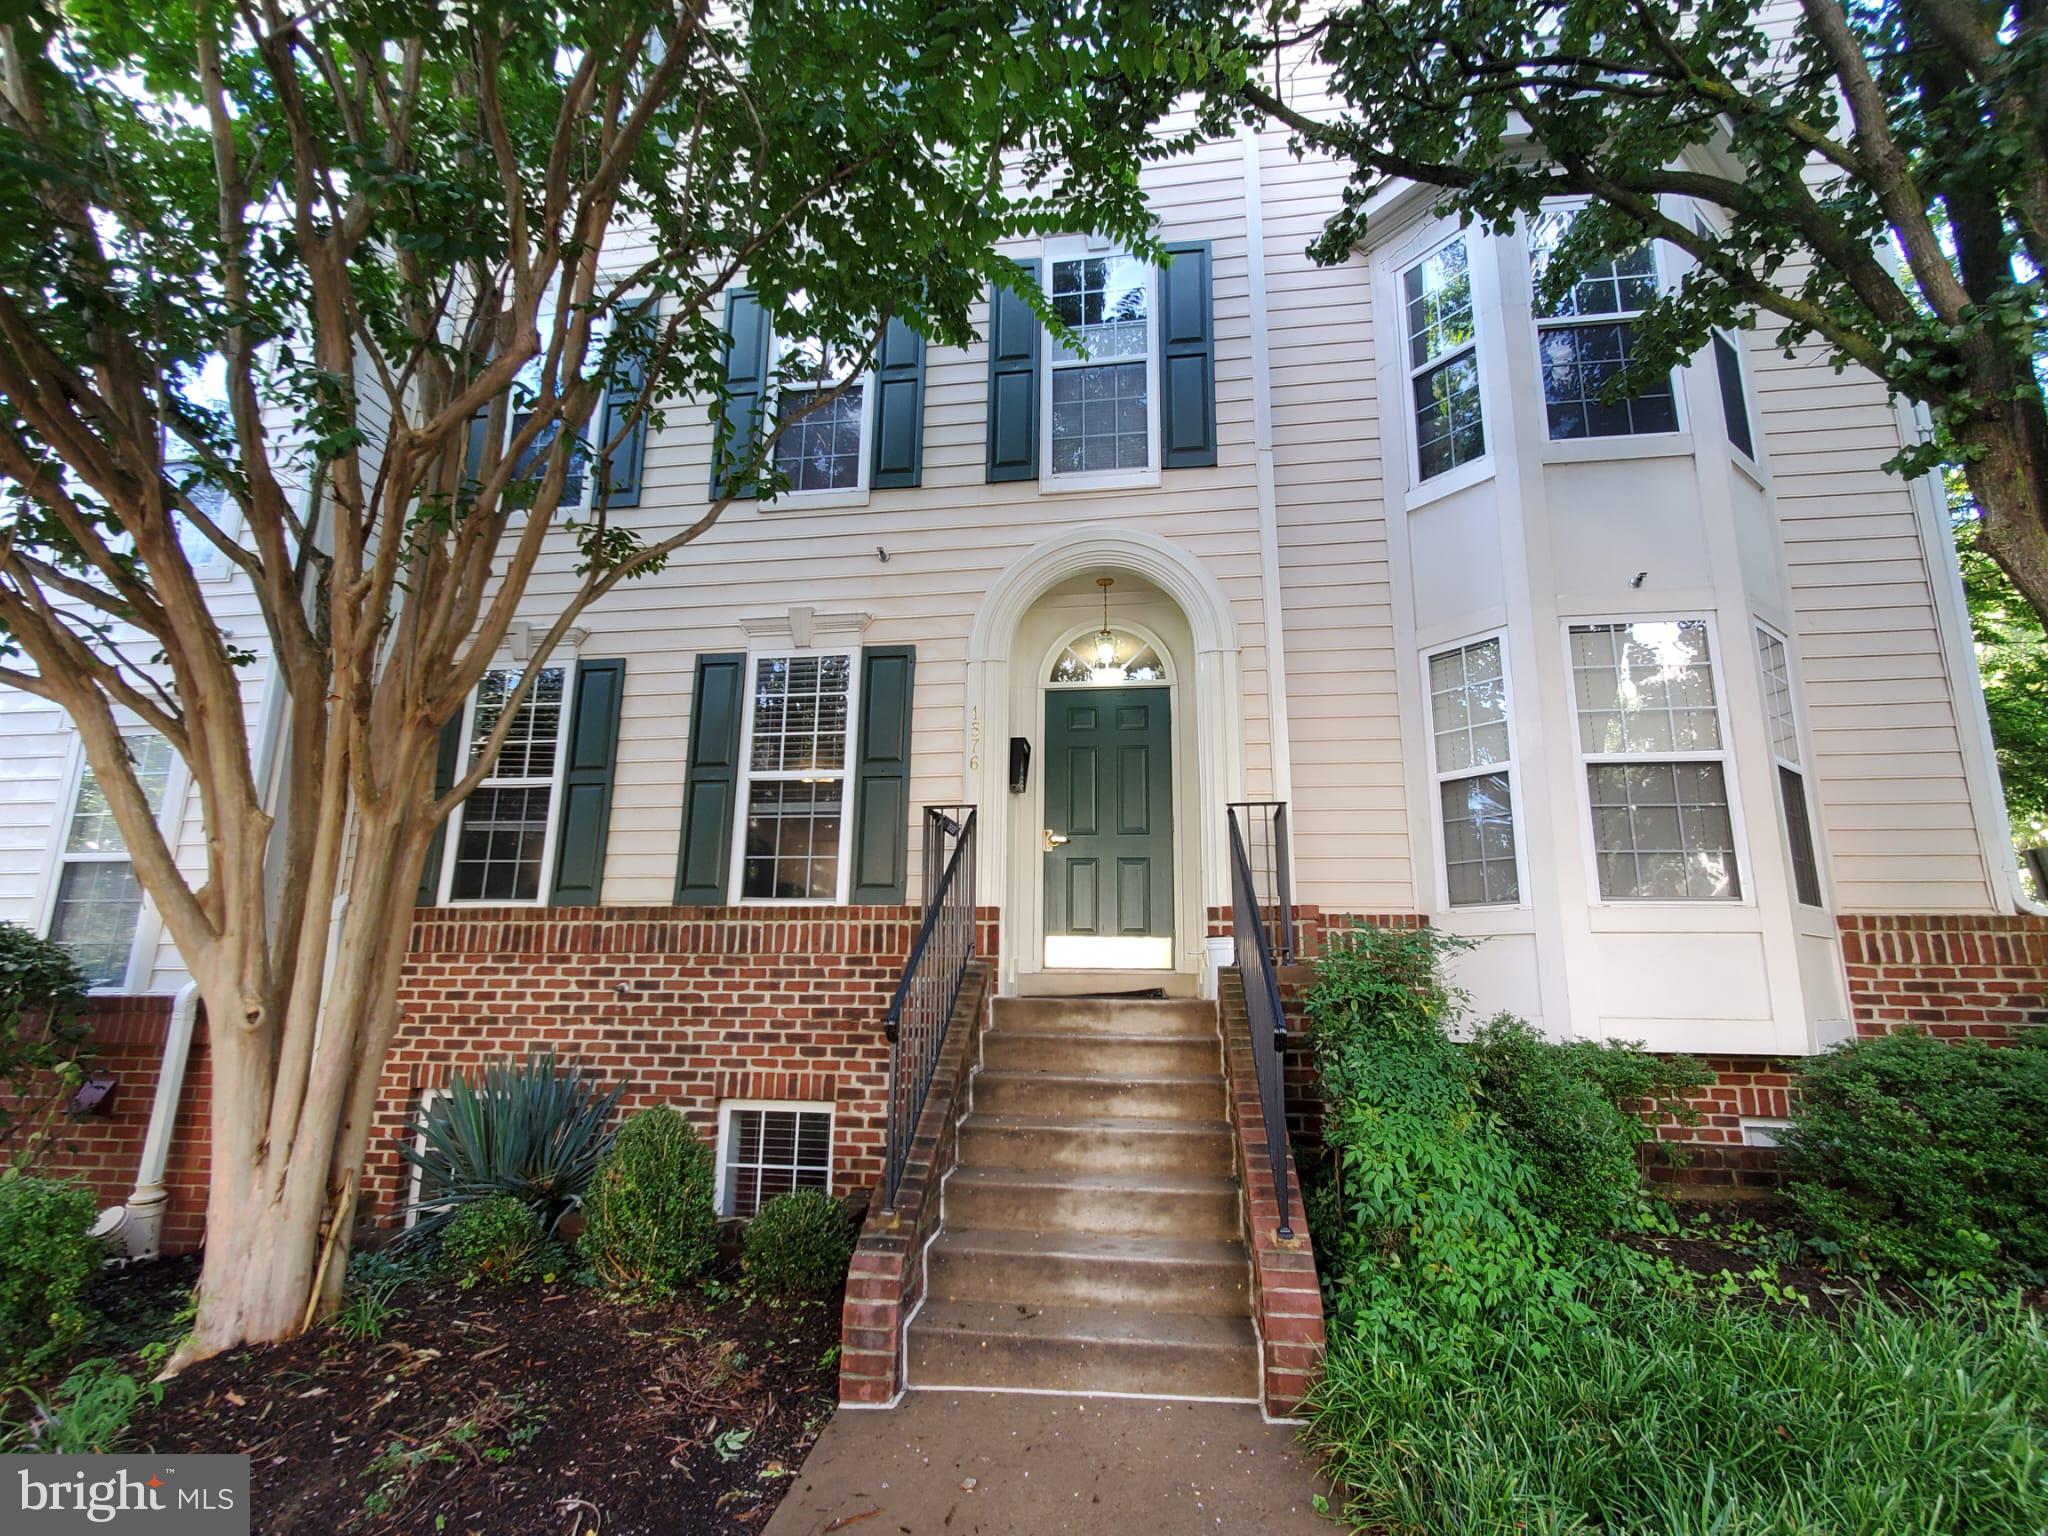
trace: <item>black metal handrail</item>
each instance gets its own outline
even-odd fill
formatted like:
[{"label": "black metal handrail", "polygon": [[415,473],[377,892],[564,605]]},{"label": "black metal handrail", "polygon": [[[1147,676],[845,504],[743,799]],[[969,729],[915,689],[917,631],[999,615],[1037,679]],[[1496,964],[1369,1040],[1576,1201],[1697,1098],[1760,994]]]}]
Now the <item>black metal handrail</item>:
[{"label": "black metal handrail", "polygon": [[957,998],[976,949],[976,807],[926,807],[923,858],[925,903],[923,920],[884,1019],[884,1031],[890,1043],[884,1208],[893,1212],[914,1136]]},{"label": "black metal handrail", "polygon": [[1241,821],[1264,822],[1273,853],[1268,890],[1291,956],[1293,941],[1293,917],[1285,849],[1285,806],[1275,803],[1229,805],[1227,815],[1230,844],[1234,957],[1244,992],[1256,1074],[1266,1132],[1267,1153],[1277,1204],[1279,1237],[1291,1238],[1288,1179],[1288,1140],[1280,1050],[1286,1027],[1275,964],[1271,909],[1262,902]]},{"label": "black metal handrail", "polygon": [[1294,908],[1291,891],[1290,842],[1285,802],[1237,802],[1229,806],[1243,833],[1254,906],[1264,920],[1269,950],[1278,965],[1292,964],[1298,953]]}]

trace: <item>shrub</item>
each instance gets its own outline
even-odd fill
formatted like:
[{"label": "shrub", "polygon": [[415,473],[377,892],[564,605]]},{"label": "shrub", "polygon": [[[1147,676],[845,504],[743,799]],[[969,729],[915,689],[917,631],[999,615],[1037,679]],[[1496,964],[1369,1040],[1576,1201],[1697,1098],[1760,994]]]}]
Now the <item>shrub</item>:
[{"label": "shrub", "polygon": [[1818,1238],[1885,1270],[1909,1276],[1941,1273],[2036,1281],[2048,1274],[2048,1031],[2034,1029],[2003,1049],[1972,1040],[1944,1041],[1911,1032],[1856,1040],[1806,1062],[1800,1070],[1794,1124],[1787,1136],[1791,1197],[1813,1224]]},{"label": "shrub", "polygon": [[604,1285],[630,1295],[669,1296],[708,1265],[715,1252],[717,1223],[713,1201],[713,1165],[711,1152],[680,1113],[664,1105],[637,1113],[625,1121],[599,1167],[588,1196],[586,1226],[578,1249]]},{"label": "shrub", "polygon": [[1348,1521],[1365,1529],[1413,1532],[1653,1532],[1700,1536],[1736,1533],[1967,1531],[1976,1536],[2038,1536],[2048,1525],[2048,1338],[2040,1315],[2018,1303],[1899,1311],[1867,1298],[1836,1323],[1809,1316],[1713,1307],[1655,1294],[1602,1312],[1595,1326],[1496,1336],[1485,1350],[1391,1352],[1339,1337],[1309,1401],[1310,1431],[1347,1498]]},{"label": "shrub", "polygon": [[533,1210],[545,1235],[552,1238],[564,1216],[579,1206],[610,1139],[605,1129],[624,1090],[624,1084],[601,1090],[591,1076],[575,1065],[559,1066],[552,1052],[537,1052],[521,1062],[508,1058],[486,1065],[477,1084],[460,1072],[418,1120],[419,1147],[408,1138],[400,1142],[400,1155],[421,1174],[409,1242],[434,1238],[465,1205],[499,1195],[512,1195]]},{"label": "shrub", "polygon": [[845,1280],[855,1241],[852,1226],[840,1204],[822,1190],[804,1189],[783,1194],[764,1204],[744,1231],[742,1270],[749,1285],[767,1296],[784,1298],[826,1296],[838,1290]]},{"label": "shrub", "polygon": [[507,1286],[529,1282],[539,1277],[545,1265],[548,1240],[534,1211],[514,1195],[500,1194],[469,1202],[449,1221],[443,1233],[440,1251],[440,1267],[465,1289],[480,1284]]},{"label": "shrub", "polygon": [[75,1182],[11,1176],[0,1178],[0,1380],[19,1377],[68,1352],[93,1325],[95,1315],[83,1300],[106,1255],[103,1245],[92,1234],[98,1204],[90,1188]]},{"label": "shrub", "polygon": [[1597,1233],[1628,1225],[1643,1205],[1638,1149],[1654,1139],[1653,1120],[1669,1112],[1688,1124],[1697,1117],[1684,1103],[1685,1094],[1709,1081],[1705,1067],[1691,1057],[1658,1058],[1630,1043],[1553,1042],[1513,1015],[1500,1015],[1477,1029],[1469,1046],[1476,1068],[1475,1088],[1480,1105],[1493,1115],[1506,1141],[1534,1174],[1537,1206],[1569,1229]]},{"label": "shrub", "polygon": [[12,923],[0,923],[0,1085],[0,1150],[14,1172],[27,1172],[48,1144],[52,1128],[84,1080],[92,1059],[88,1031],[80,1018],[88,995],[85,977],[67,950]]}]

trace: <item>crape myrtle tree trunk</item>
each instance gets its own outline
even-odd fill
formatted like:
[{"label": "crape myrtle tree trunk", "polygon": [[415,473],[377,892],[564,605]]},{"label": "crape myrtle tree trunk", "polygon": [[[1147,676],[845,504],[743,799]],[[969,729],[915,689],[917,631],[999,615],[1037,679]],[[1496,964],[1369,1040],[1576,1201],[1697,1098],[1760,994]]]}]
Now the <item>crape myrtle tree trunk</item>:
[{"label": "crape myrtle tree trunk", "polygon": [[1343,210],[1327,225],[1316,254],[1340,261],[1362,237],[1371,190],[1389,177],[1441,187],[1444,206],[1496,228],[1532,214],[1546,197],[1589,200],[1543,275],[1547,299],[1565,295],[1583,268],[1655,237],[1691,255],[1698,265],[1637,324],[1640,351],[1622,385],[1650,380],[1700,349],[1712,327],[1749,325],[1758,310],[1778,317],[1784,346],[1818,339],[1839,366],[1860,365],[1930,414],[1932,437],[1893,461],[1904,474],[1959,464],[1977,508],[1976,542],[2048,618],[2048,422],[2041,388],[2048,239],[2048,6],[2032,0],[1354,0],[1317,12],[1290,0],[1254,14],[1272,53],[1306,49],[1328,70],[1338,113],[1302,112],[1273,68],[1219,89],[1294,129],[1300,144],[1351,162],[1356,172]]},{"label": "crape myrtle tree trunk", "polygon": [[[335,1300],[417,892],[435,828],[491,766],[538,671],[582,612],[620,582],[670,568],[726,505],[606,510],[613,448],[684,407],[722,418],[725,293],[744,280],[786,332],[858,357],[893,313],[939,343],[968,343],[970,303],[1016,270],[994,251],[1007,235],[1085,228],[1152,249],[1136,171],[1174,143],[1150,130],[1182,80],[1229,68],[1213,34],[1181,42],[1168,9],[878,0],[714,7],[705,0],[335,0],[331,2],[24,0],[0,28],[0,680],[67,710],[146,890],[204,994],[213,1056],[208,1240],[188,1358],[294,1334]],[[487,740],[437,795],[436,740],[501,648],[544,546],[575,542],[575,573]],[[246,640],[221,628],[193,556],[222,560],[255,601],[287,700],[278,794],[256,780],[245,702]],[[205,822],[204,868],[188,876],[152,813],[123,734],[158,731],[188,766]],[[725,463],[724,487],[775,483],[770,447]],[[581,455],[598,484],[588,512],[564,496]]]}]

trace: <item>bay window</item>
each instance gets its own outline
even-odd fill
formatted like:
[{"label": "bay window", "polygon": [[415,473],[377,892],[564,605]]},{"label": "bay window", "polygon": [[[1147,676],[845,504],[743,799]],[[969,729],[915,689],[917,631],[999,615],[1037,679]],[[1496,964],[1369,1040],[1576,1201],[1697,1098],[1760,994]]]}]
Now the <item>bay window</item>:
[{"label": "bay window", "polygon": [[1414,431],[1415,481],[1421,483],[1484,455],[1486,444],[1481,398],[1471,271],[1465,238],[1459,235],[1407,269],[1401,277]]},{"label": "bay window", "polygon": [[1823,904],[1799,741],[1788,648],[1782,638],[1768,627],[1758,625],[1756,635],[1766,714],[1796,896],[1799,904],[1817,907]]},{"label": "bay window", "polygon": [[1495,636],[1431,654],[1427,661],[1430,720],[1430,757],[1442,841],[1446,903],[1453,907],[1512,904],[1520,898],[1514,817],[1513,758],[1502,641]]},{"label": "bay window", "polygon": [[1579,752],[1587,782],[1592,844],[1600,896],[1607,900],[1727,900],[1741,897],[1724,723],[1717,691],[1708,626],[1701,618],[1571,625],[1567,636],[1577,715]]},{"label": "bay window", "polygon": [[1635,321],[1658,295],[1658,277],[1654,245],[1648,241],[1625,255],[1591,264],[1559,299],[1546,303],[1541,289],[1544,270],[1572,224],[1573,210],[1551,209],[1541,212],[1530,226],[1529,241],[1541,371],[1550,438],[1560,440],[1673,432],[1678,428],[1676,401],[1669,373],[1636,394],[1608,403],[1603,397],[1610,382],[1624,371],[1635,352]]}]

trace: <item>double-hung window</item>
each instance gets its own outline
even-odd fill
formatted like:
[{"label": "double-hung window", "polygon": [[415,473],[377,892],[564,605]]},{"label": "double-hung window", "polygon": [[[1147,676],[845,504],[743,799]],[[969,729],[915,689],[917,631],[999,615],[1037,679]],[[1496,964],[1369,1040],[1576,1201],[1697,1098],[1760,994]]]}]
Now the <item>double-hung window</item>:
[{"label": "double-hung window", "polygon": [[1781,636],[1761,624],[1755,629],[1766,715],[1777,774],[1777,782],[1787,838],[1796,898],[1803,905],[1818,907],[1823,904],[1809,808],[1807,802],[1788,649]]},{"label": "double-hung window", "polygon": [[1118,482],[1158,471],[1157,388],[1158,363],[1153,326],[1155,269],[1135,257],[1112,250],[1090,250],[1085,240],[1050,242],[1047,251],[1047,293],[1053,313],[1078,337],[1084,350],[1075,350],[1049,335],[1045,457],[1052,483],[1088,483],[1102,476]]},{"label": "double-hung window", "polygon": [[1452,907],[1512,904],[1520,899],[1513,799],[1513,757],[1502,643],[1497,635],[1431,654],[1427,662],[1431,732],[1431,763],[1442,832],[1446,901]]},{"label": "double-hung window", "polygon": [[[127,986],[144,900],[126,841],[89,763],[81,761],[75,796],[61,847],[46,935],[73,956],[91,986],[109,988]],[[173,772],[173,749],[164,737],[153,731],[133,731],[124,737],[136,778],[153,815],[161,815]]]},{"label": "double-hung window", "polygon": [[1415,480],[1421,483],[1483,456],[1486,452],[1471,274],[1466,239],[1459,235],[1404,271],[1401,278],[1415,438]]},{"label": "double-hung window", "polygon": [[831,1192],[832,1109],[828,1104],[729,1102],[722,1104],[718,1149],[718,1214],[729,1217],[752,1217],[767,1201],[793,1190],[808,1188]]},{"label": "double-hung window", "polygon": [[775,442],[774,464],[786,483],[779,499],[823,495],[860,496],[868,491],[874,391],[871,373],[855,366],[860,359],[814,341],[777,338],[776,343],[776,417],[780,433]]},{"label": "double-hung window", "polygon": [[1610,382],[1626,368],[1635,350],[1635,320],[1657,296],[1658,278],[1654,245],[1649,241],[1623,256],[1591,265],[1555,303],[1546,303],[1541,289],[1544,270],[1572,224],[1573,210],[1553,209],[1541,212],[1530,226],[1529,238],[1541,371],[1550,438],[1561,440],[1674,432],[1679,424],[1670,374],[1636,394],[1608,403],[1603,397]]},{"label": "double-hung window", "polygon": [[1572,625],[1568,637],[1580,750],[1588,788],[1592,843],[1601,898],[1609,900],[1733,900],[1741,897],[1724,722],[1716,687],[1708,626],[1701,618]]},{"label": "double-hung window", "polygon": [[742,750],[747,782],[739,829],[739,898],[744,901],[845,901],[850,792],[849,743],[857,676],[856,657],[848,651],[752,656]]},{"label": "double-hung window", "polygon": [[[553,666],[542,669],[514,718],[493,768],[456,810],[446,877],[448,901],[516,903],[542,900],[551,853],[567,723],[568,667]],[[484,675],[470,701],[464,739],[467,744],[463,773],[473,766],[503,714],[520,674],[519,669],[493,669]]]}]

